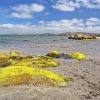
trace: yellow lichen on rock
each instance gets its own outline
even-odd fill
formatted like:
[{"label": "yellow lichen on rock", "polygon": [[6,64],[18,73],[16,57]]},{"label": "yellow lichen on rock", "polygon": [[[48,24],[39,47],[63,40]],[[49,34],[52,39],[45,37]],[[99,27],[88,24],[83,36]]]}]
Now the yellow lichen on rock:
[{"label": "yellow lichen on rock", "polygon": [[11,62],[9,56],[8,55],[4,53],[0,53],[0,67],[4,67],[10,65]]},{"label": "yellow lichen on rock", "polygon": [[71,58],[81,60],[86,59],[86,55],[82,53],[78,52],[74,52],[76,53],[73,53],[69,55]]},{"label": "yellow lichen on rock", "polygon": [[47,56],[54,57],[55,58],[59,58],[61,55],[62,54],[58,51],[52,51],[48,53]]},{"label": "yellow lichen on rock", "polygon": [[13,59],[20,59],[21,58],[19,53],[15,51],[11,51],[10,54],[10,58]]},{"label": "yellow lichen on rock", "polygon": [[[65,86],[67,81],[67,78],[65,82],[65,78],[63,78],[63,77],[53,73],[53,72],[47,70],[43,70],[39,69],[26,66],[10,66],[5,68],[4,68],[0,70],[0,86],[4,86],[15,85],[24,84],[28,84],[30,83],[37,86],[39,85],[46,86],[44,85],[49,86]],[[68,79],[69,81],[69,78]]]}]

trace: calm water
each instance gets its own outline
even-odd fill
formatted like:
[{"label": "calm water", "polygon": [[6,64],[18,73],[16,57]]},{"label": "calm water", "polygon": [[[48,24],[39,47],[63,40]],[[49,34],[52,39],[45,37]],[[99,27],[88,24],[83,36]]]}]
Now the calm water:
[{"label": "calm water", "polygon": [[61,36],[39,36],[25,35],[0,35],[0,41],[37,41],[41,40],[39,41],[44,40],[63,40],[67,39],[67,37]]},{"label": "calm water", "polygon": [[3,48],[7,47],[5,48],[10,47],[21,47],[27,45],[33,45],[31,46],[40,45],[51,45],[56,44],[54,45],[59,45],[59,43],[69,41],[67,38],[68,37],[60,36],[39,36],[25,35],[0,35],[0,47]]},{"label": "calm water", "polygon": [[[24,55],[39,54],[45,55],[46,53],[51,51],[54,50],[61,50],[61,52],[64,48],[66,53],[66,51],[73,52],[78,51],[83,52],[87,54],[88,54],[92,55],[94,52],[96,55],[99,50],[100,52],[100,41],[98,40],[93,40],[89,41],[83,40],[82,41],[78,40],[71,40],[66,38],[68,37],[60,36],[33,36],[27,35],[29,36],[23,35],[20,36],[16,35],[12,35],[6,36],[8,35],[3,35],[1,36],[0,37],[0,52],[10,53],[8,52],[13,51],[17,51]],[[42,47],[43,45],[43,49]]]}]

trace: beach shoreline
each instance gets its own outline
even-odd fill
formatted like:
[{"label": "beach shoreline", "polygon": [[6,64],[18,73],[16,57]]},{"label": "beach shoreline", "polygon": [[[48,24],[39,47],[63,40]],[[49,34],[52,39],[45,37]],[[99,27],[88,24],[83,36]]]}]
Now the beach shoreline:
[{"label": "beach shoreline", "polygon": [[34,55],[36,54],[45,55],[49,52],[53,50],[55,50],[60,51],[60,52],[69,54],[73,52],[81,52],[87,55],[87,59],[80,61],[79,61],[75,59],[66,59],[62,58],[56,59],[55,60],[60,63],[60,65],[59,67],[55,67],[43,68],[44,69],[49,70],[60,75],[67,77],[71,77],[75,80],[73,82],[69,82],[67,86],[63,87],[36,87],[28,85],[24,85],[14,86],[4,87],[0,88],[0,100],[6,99],[9,100],[100,100],[100,51],[100,41],[90,40],[86,40],[82,41],[78,40],[69,41],[65,42],[66,41],[62,41],[56,40],[58,41],[50,41],[46,42],[46,46],[45,44],[41,45],[35,45],[32,43],[24,43],[19,45],[19,43],[13,43],[4,45],[0,46],[0,52],[4,52],[8,54],[9,54],[10,51],[17,51],[22,55]]}]

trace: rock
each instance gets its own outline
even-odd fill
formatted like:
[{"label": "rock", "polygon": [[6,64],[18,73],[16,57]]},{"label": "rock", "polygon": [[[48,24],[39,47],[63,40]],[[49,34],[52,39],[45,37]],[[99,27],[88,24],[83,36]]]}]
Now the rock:
[{"label": "rock", "polygon": [[0,53],[0,67],[2,67],[9,66],[11,63],[10,59],[8,55],[4,53]]},{"label": "rock", "polygon": [[69,55],[69,56],[74,59],[81,60],[86,59],[86,55],[82,53],[78,52],[76,52]]},{"label": "rock", "polygon": [[13,52],[10,52],[10,58],[13,59],[21,59],[21,57],[19,53],[15,51],[11,51]]},{"label": "rock", "polygon": [[53,58],[59,58],[61,55],[62,54],[58,51],[52,51],[50,52],[45,56],[55,57]]},{"label": "rock", "polygon": [[76,39],[80,40],[85,39],[95,39],[97,38],[93,35],[89,34],[74,34],[72,35],[71,35],[67,38],[70,39]]},{"label": "rock", "polygon": [[96,39],[100,39],[100,34],[97,34],[96,37]]}]

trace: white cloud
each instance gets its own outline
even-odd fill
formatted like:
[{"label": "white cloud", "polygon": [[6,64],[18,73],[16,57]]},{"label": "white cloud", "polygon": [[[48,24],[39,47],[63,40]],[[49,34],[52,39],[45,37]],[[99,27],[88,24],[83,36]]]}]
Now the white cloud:
[{"label": "white cloud", "polygon": [[12,6],[11,9],[15,11],[9,15],[12,17],[21,18],[32,18],[32,14],[34,13],[38,13],[44,11],[45,7],[42,5],[35,3],[33,3],[29,5],[27,4],[21,4],[16,6]]},{"label": "white cloud", "polygon": [[76,2],[78,2],[84,7],[92,9],[100,9],[100,0],[76,0]]},{"label": "white cloud", "polygon": [[40,19],[39,24],[44,24],[46,22],[42,20],[41,21]]},{"label": "white cloud", "polygon": [[79,4],[72,1],[62,0],[63,1],[59,0],[58,1],[55,6],[54,4],[52,7],[62,11],[74,11],[75,9],[80,7],[80,5]]},{"label": "white cloud", "polygon": [[96,18],[90,18],[85,20],[81,19],[74,19],[68,20],[70,19],[65,19],[57,21],[41,21],[43,20],[39,21],[40,22],[36,25],[32,24],[1,24],[0,27],[0,33],[3,34],[1,33],[6,34],[27,34],[42,33],[56,33],[71,32],[90,32],[99,33],[100,31],[100,19]]},{"label": "white cloud", "polygon": [[11,7],[12,9],[18,12],[24,12],[28,13],[33,12],[40,12],[44,10],[46,8],[44,6],[36,3],[33,3],[29,5],[27,4],[22,4],[15,6]]},{"label": "white cloud", "polygon": [[20,18],[33,18],[32,14],[28,13],[19,13],[15,12],[10,14],[11,17]]},{"label": "white cloud", "polygon": [[100,26],[100,19],[96,18],[92,18],[88,19],[88,20],[86,24],[87,25],[96,26],[94,25]]},{"label": "white cloud", "polygon": [[56,2],[52,7],[61,11],[73,11],[81,7],[83,7],[91,9],[100,9],[100,0],[52,0]]}]

